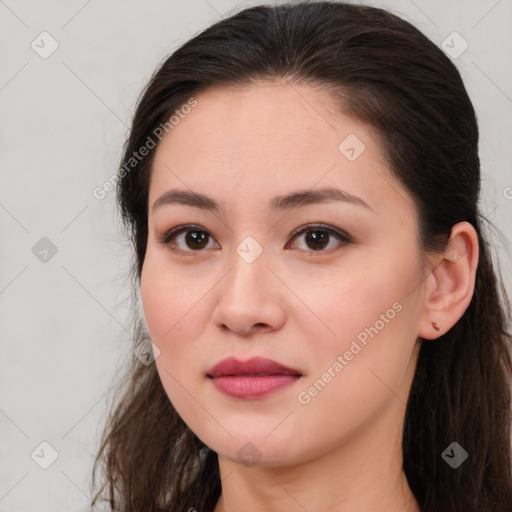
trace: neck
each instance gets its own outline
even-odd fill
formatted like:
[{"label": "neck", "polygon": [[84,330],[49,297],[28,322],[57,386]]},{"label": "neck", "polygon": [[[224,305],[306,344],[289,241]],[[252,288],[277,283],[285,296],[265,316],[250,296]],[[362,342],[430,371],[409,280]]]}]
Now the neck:
[{"label": "neck", "polygon": [[[402,453],[401,446],[404,406],[396,399],[386,414],[380,418],[378,427],[374,424],[369,428],[361,428],[340,446],[330,447],[316,457],[298,464],[277,467],[247,466],[223,457],[219,455],[219,466],[222,483],[222,492],[214,512],[275,512],[285,510],[301,512],[307,511],[324,512],[398,512],[420,512],[420,508],[409,487],[402,466]],[[389,432],[397,433],[390,438]]]}]

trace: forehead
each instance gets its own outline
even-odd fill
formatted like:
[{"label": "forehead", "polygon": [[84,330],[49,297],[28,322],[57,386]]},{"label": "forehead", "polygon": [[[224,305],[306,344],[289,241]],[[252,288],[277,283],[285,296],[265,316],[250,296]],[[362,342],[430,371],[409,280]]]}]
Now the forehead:
[{"label": "forehead", "polygon": [[[198,153],[185,155],[190,159],[208,155],[217,157],[236,158],[237,154],[254,154],[259,162],[271,157],[276,158],[284,156],[301,158],[313,149],[329,149],[334,152],[338,149],[335,143],[338,138],[339,121],[334,102],[327,92],[316,87],[294,84],[260,82],[240,87],[219,87],[206,90],[196,97],[197,105],[191,112],[183,117],[164,140],[160,147],[167,146],[182,156],[180,148],[194,146]],[[263,143],[265,147],[259,147],[257,143]],[[289,154],[289,148],[293,148],[293,153]]]},{"label": "forehead", "polygon": [[237,196],[255,200],[298,189],[310,189],[314,187],[338,186],[384,208],[396,208],[397,195],[403,198],[407,195],[387,169],[380,145],[372,129],[358,120],[343,113],[326,90],[311,85],[261,82],[237,88],[211,88],[195,96],[197,105],[179,120],[158,145],[153,163],[150,190],[150,204],[169,187],[190,188],[198,192],[224,197],[227,191],[237,192]]}]

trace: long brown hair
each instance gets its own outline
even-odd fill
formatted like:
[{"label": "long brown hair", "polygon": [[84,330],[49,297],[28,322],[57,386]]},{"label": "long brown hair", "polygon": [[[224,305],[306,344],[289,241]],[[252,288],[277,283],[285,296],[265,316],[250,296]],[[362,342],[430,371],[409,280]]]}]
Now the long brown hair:
[{"label": "long brown hair", "polygon": [[[209,87],[246,85],[258,80],[278,80],[322,86],[338,100],[340,109],[377,129],[390,169],[411,194],[419,210],[421,242],[426,251],[444,251],[452,226],[462,220],[471,223],[477,232],[480,251],[474,295],[462,318],[435,342],[423,340],[406,412],[403,439],[403,467],[409,484],[423,512],[508,512],[512,511],[511,385],[510,305],[487,241],[485,220],[477,207],[480,191],[480,166],[478,154],[478,129],[474,109],[456,67],[442,51],[411,24],[386,11],[372,7],[325,1],[250,7],[216,23],[181,46],[158,68],[140,97],[122,159],[117,188],[121,216],[134,249],[132,276],[135,290],[144,260],[148,233],[148,188],[154,149],[135,163],[129,159],[190,99]],[[93,470],[93,487],[100,464],[102,470],[101,487],[92,502],[107,501],[111,510],[151,512],[158,511],[212,511],[221,492],[217,454],[202,443],[183,422],[164,391],[154,364],[146,366],[133,356],[108,418]],[[467,460],[455,470],[442,459],[442,451],[455,440],[470,454]],[[139,317],[134,324],[134,349],[146,336]]]}]

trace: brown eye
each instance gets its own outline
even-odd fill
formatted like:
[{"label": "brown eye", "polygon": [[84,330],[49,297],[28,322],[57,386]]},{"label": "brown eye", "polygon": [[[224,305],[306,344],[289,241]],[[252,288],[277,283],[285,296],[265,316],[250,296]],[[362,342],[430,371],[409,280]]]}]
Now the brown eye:
[{"label": "brown eye", "polygon": [[207,244],[208,239],[209,235],[203,231],[186,231],[185,234],[185,243],[189,248],[198,249],[203,249]]},{"label": "brown eye", "polygon": [[[310,252],[324,252],[333,248],[345,245],[351,242],[350,238],[346,235],[331,228],[320,225],[309,225],[299,231],[294,233],[293,239],[299,238],[300,236],[304,235],[304,241],[306,248]],[[331,242],[333,238],[339,242],[333,245]],[[292,248],[297,248],[294,243]]]},{"label": "brown eye", "polygon": [[[159,242],[170,247],[171,250],[185,253],[202,252],[204,249],[220,247],[206,230],[198,226],[194,226],[187,225],[173,228],[160,238]],[[352,242],[349,236],[333,228],[322,225],[309,225],[296,230],[292,235],[292,240],[297,239],[303,235],[305,247],[299,247],[294,242],[290,248],[298,248],[313,253],[319,253],[326,252]],[[209,245],[211,239],[213,246]]]},{"label": "brown eye", "polygon": [[306,234],[305,241],[308,246],[315,250],[319,250],[324,249],[328,244],[331,235],[325,231],[315,230],[313,231],[308,231]]},{"label": "brown eye", "polygon": [[174,250],[179,250],[185,252],[199,252],[208,247],[208,243],[211,237],[207,231],[201,228],[193,226],[181,226],[172,229],[163,236],[159,241],[162,244],[168,245]]}]

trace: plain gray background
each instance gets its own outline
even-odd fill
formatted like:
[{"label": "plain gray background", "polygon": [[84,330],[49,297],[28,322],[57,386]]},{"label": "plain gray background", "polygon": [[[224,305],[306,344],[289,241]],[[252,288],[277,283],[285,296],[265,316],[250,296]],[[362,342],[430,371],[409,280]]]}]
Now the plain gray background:
[{"label": "plain gray background", "polygon": [[[1,153],[0,196],[0,330],[2,351],[0,369],[0,512],[48,512],[88,510],[90,474],[110,391],[131,348],[127,302],[130,292],[126,275],[131,254],[119,231],[113,191],[104,200],[96,200],[91,193],[115,172],[138,94],[160,62],[183,42],[213,22],[239,8],[260,3],[226,0],[149,1],[93,0],[54,1],[0,0],[0,149]],[[512,295],[511,260],[508,245],[512,232],[511,118],[512,114],[512,0],[433,1],[391,0],[365,3],[386,8],[412,22],[440,47],[446,39],[458,54],[468,42],[468,48],[454,60],[461,73],[478,114],[481,137],[480,151],[483,175],[483,211],[505,236],[495,240],[509,294]],[[51,462],[54,449],[57,458],[46,470],[40,466]],[[50,240],[57,252],[53,254],[43,236]],[[51,43],[59,46],[50,57]]]}]

